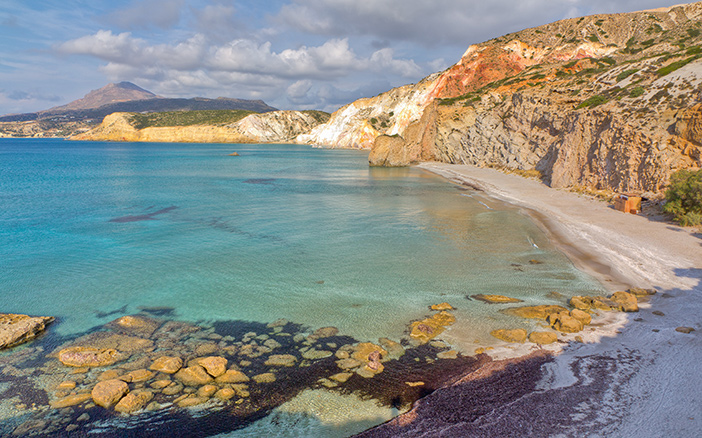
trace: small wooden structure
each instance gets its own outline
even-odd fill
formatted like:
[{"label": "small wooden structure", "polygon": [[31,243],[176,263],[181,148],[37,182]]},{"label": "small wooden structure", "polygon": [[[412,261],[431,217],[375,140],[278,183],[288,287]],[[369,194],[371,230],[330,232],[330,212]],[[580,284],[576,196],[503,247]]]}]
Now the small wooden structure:
[{"label": "small wooden structure", "polygon": [[638,214],[641,210],[641,203],[642,199],[641,197],[629,194],[619,194],[615,199],[614,204],[614,208],[617,210],[633,214]]}]

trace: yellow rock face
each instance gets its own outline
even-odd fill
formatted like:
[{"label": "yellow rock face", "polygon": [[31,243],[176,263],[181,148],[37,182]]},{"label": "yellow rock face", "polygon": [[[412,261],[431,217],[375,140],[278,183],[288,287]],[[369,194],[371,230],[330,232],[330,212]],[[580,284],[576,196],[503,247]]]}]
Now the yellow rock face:
[{"label": "yellow rock face", "polygon": [[500,329],[496,330],[493,330],[490,334],[495,337],[506,342],[515,343],[524,343],[527,338],[527,333],[525,329]]},{"label": "yellow rock face", "polygon": [[549,315],[548,321],[552,326],[556,330],[567,333],[577,333],[583,329],[583,323],[577,319],[571,316],[568,311],[564,311],[557,314],[553,314]]},{"label": "yellow rock face", "polygon": [[576,308],[576,309],[571,310],[570,315],[581,322],[584,325],[590,324],[592,320],[592,316],[588,313],[584,311],[580,310]]},{"label": "yellow rock face", "polygon": [[537,344],[544,345],[554,343],[558,341],[556,333],[550,332],[533,332],[529,334],[529,341]]},{"label": "yellow rock face", "polygon": [[625,292],[615,292],[610,299],[620,306],[620,310],[626,312],[638,312],[638,302],[636,296],[632,294]]}]

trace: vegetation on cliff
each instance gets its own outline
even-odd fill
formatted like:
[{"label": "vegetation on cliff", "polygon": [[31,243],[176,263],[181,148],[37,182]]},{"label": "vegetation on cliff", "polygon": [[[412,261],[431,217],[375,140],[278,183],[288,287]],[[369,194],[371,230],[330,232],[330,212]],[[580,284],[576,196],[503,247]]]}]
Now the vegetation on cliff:
[{"label": "vegetation on cliff", "polygon": [[208,125],[221,126],[236,122],[251,114],[255,113],[253,111],[239,110],[202,110],[200,111],[177,111],[146,113],[138,113],[130,114],[129,119],[131,125],[135,128],[139,130],[151,127],[188,126],[199,125]]},{"label": "vegetation on cliff", "polygon": [[678,222],[684,226],[695,226],[702,225],[702,170],[690,171],[682,169],[676,172],[672,175],[669,188],[666,192],[666,203],[664,207],[664,211],[673,215]]}]

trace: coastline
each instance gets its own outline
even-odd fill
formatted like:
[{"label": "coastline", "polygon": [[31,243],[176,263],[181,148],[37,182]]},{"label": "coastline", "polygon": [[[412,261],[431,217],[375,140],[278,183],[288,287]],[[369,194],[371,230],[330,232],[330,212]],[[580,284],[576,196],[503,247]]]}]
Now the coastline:
[{"label": "coastline", "polygon": [[[695,436],[702,427],[702,396],[695,378],[702,368],[702,253],[702,239],[684,228],[616,211],[604,203],[570,192],[550,188],[540,182],[490,169],[431,162],[418,167],[522,208],[578,268],[595,277],[612,292],[628,287],[655,288],[658,292],[636,313],[628,314],[620,324],[609,324],[596,342],[573,343],[551,357],[543,351],[493,362],[490,368],[469,374],[453,385],[438,390],[418,402],[411,411],[359,435],[363,437],[408,436],[575,436],[579,435],[628,437]],[[681,325],[697,330],[688,334],[675,331]],[[499,397],[488,397],[493,393],[505,394]]]}]

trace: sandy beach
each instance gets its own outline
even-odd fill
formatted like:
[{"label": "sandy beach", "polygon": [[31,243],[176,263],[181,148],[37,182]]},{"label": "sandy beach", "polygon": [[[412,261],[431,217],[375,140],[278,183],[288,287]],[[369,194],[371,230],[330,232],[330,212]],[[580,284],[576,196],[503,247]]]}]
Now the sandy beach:
[{"label": "sandy beach", "polygon": [[[702,360],[702,237],[689,229],[613,210],[607,203],[564,190],[552,189],[539,181],[488,169],[439,163],[423,163],[419,167],[443,176],[456,183],[468,185],[498,199],[520,207],[539,224],[578,267],[596,277],[612,292],[630,287],[655,288],[658,292],[636,313],[627,314],[627,320],[614,336],[602,336],[598,342],[572,343],[554,358],[544,351],[520,358],[497,361],[424,398],[408,413],[360,435],[364,437],[407,436],[515,436],[694,437],[702,430],[702,383],[699,378]],[[679,326],[695,328],[690,334],[676,331]]]}]

